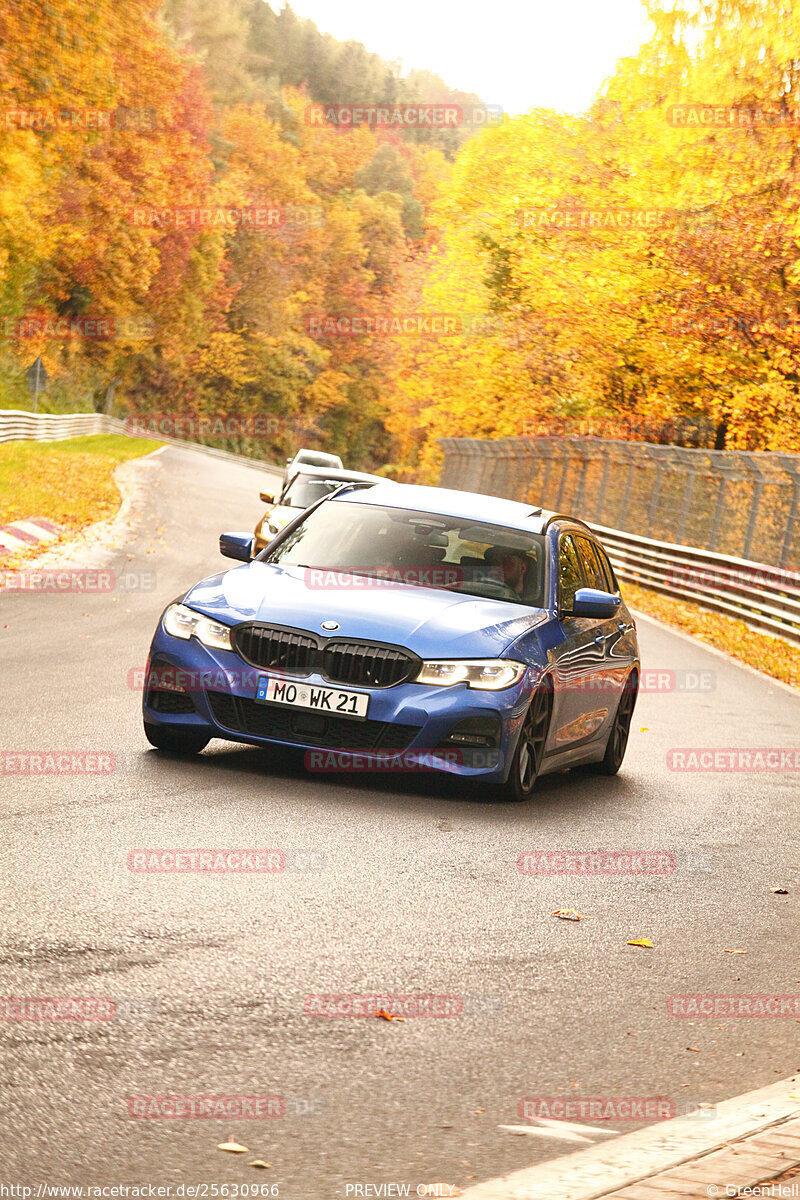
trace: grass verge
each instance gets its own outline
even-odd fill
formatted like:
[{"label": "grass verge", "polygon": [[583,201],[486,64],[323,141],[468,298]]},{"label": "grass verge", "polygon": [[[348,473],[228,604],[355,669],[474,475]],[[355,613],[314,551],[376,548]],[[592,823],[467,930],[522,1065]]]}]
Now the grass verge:
[{"label": "grass verge", "polygon": [[725,652],[734,658],[793,687],[800,688],[800,648],[750,628],[742,621],[704,610],[696,605],[663,595],[629,582],[623,582],[623,596],[631,607],[685,632]]},{"label": "grass verge", "polygon": [[113,478],[116,467],[127,460],[148,454],[162,444],[156,441],[113,435],[93,435],[52,442],[17,441],[0,444],[0,525],[31,517],[44,517],[74,533],[95,522],[107,519],[115,514],[120,505],[120,495]]}]

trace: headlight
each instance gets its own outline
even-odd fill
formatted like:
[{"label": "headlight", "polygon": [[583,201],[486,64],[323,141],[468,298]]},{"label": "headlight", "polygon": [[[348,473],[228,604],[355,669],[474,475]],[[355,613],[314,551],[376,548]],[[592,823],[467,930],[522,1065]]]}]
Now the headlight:
[{"label": "headlight", "polygon": [[181,604],[172,604],[165,612],[163,621],[166,632],[175,637],[187,639],[195,635],[204,645],[214,648],[231,650],[230,628],[196,612]]},{"label": "headlight", "polygon": [[470,687],[482,690],[501,690],[519,682],[527,669],[526,665],[512,660],[496,659],[486,660],[448,660],[424,662],[415,682],[439,686],[448,686],[465,682]]}]

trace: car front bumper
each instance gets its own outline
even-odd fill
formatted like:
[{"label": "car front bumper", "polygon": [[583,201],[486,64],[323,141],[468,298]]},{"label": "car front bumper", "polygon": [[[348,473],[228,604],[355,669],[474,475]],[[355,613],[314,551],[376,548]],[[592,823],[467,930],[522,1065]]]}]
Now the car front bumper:
[{"label": "car front bumper", "polygon": [[[147,723],[207,731],[209,736],[256,745],[279,745],[307,751],[305,761],[310,770],[418,771],[431,770],[498,783],[506,780],[522,721],[540,672],[531,667],[517,686],[495,692],[472,689],[463,684],[441,687],[411,683],[380,689],[333,684],[321,676],[291,677],[292,682],[356,691],[371,697],[366,722],[344,717],[333,718],[303,709],[254,702],[260,676],[281,674],[250,666],[234,652],[210,649],[193,637],[187,640],[171,637],[160,624],[151,646],[148,666],[155,664],[153,679],[166,683],[169,696],[190,697],[193,711],[164,711],[163,688],[152,689],[144,678],[143,714]],[[495,744],[490,746],[448,741],[455,727],[468,718],[477,718],[479,728],[496,728]],[[171,708],[187,705],[184,698],[165,702]]]}]

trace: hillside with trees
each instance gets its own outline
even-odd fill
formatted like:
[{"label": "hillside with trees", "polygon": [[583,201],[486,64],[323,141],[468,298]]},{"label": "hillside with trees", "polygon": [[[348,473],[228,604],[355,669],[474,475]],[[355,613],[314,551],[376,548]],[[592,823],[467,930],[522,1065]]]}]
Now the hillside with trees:
[{"label": "hillside with trees", "polygon": [[431,126],[340,118],[339,109],[454,104],[462,114],[482,110],[478,97],[452,91],[428,72],[402,72],[356,42],[340,43],[285,6],[279,12],[262,0],[74,1],[13,0],[0,11],[0,321],[0,405],[29,407],[24,370],[39,355],[51,380],[41,403],[52,410],[94,409],[115,414],[272,415],[272,439],[230,445],[272,458],[300,442],[323,446],[366,468],[391,462],[408,476],[436,477],[438,436],[592,431],[678,442],[689,425],[717,447],[800,449],[798,162],[800,32],[793,1],[769,7],[764,0],[689,0],[679,9],[648,3],[655,34],[636,56],[622,61],[586,115],[537,110],[510,119]]}]

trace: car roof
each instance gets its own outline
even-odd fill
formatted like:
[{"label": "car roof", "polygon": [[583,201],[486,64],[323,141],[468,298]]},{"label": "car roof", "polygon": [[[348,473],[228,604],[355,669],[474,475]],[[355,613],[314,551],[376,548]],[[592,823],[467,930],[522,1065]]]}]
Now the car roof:
[{"label": "car roof", "polygon": [[378,484],[383,484],[389,482],[384,477],[337,467],[330,467],[308,464],[298,464],[296,469],[290,477],[290,481],[294,481],[299,475],[336,480],[343,482],[372,482]]},{"label": "car roof", "polygon": [[428,486],[383,482],[368,490],[348,493],[335,497],[336,502],[357,503],[409,509],[439,515],[450,516],[492,524],[498,524],[532,533],[541,533],[556,515],[534,505],[482,494]]},{"label": "car roof", "polygon": [[324,459],[333,462],[341,462],[340,457],[331,453],[303,448],[297,451],[292,461],[295,462],[303,456],[312,456],[317,459]]}]

